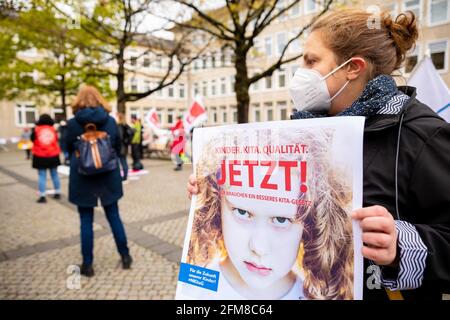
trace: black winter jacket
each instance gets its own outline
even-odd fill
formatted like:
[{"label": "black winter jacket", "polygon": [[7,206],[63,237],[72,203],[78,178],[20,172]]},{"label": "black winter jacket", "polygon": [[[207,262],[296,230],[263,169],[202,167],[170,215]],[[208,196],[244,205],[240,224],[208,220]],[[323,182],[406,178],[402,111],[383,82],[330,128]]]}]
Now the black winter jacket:
[{"label": "black winter jacket", "polygon": [[[397,219],[396,203],[398,198],[398,219],[414,224],[428,251],[423,282],[419,289],[400,291],[405,299],[442,299],[442,293],[450,293],[450,126],[431,109],[414,98],[416,90],[411,87],[399,87],[400,90],[411,97],[398,115],[375,115],[366,120],[364,135],[363,177],[363,206],[382,205]],[[364,286],[364,299],[388,299],[384,289],[368,289],[365,281]],[[396,270],[386,270],[395,274]],[[396,185],[399,193],[396,198]],[[365,261],[366,271],[369,264]]]}]

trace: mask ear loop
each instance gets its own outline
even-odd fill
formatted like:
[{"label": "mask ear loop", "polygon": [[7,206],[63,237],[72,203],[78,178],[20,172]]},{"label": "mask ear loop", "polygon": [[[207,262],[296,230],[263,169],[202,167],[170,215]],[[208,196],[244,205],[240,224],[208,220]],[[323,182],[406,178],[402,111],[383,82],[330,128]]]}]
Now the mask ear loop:
[{"label": "mask ear loop", "polygon": [[[330,72],[326,75],[324,76],[322,80],[324,80],[329,77],[329,76],[343,67],[351,61],[352,61],[352,58],[350,58],[342,64]],[[346,87],[349,84],[350,80],[348,80],[344,85],[334,96],[330,98],[327,102],[330,102],[342,92]]]}]

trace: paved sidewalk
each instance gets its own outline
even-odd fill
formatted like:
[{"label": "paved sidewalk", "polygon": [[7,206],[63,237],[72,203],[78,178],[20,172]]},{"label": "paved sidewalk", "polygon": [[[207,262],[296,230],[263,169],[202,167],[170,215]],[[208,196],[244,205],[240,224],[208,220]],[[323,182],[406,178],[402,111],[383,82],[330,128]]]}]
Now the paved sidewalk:
[{"label": "paved sidewalk", "polygon": [[[174,299],[179,263],[188,215],[189,201],[186,196],[186,182],[192,166],[186,166],[182,172],[174,172],[172,162],[160,160],[143,160],[145,168],[150,173],[124,186],[125,196],[119,203],[121,214],[127,233],[130,249],[134,262],[131,270],[122,270],[120,262],[110,230],[101,208],[96,209],[94,229],[95,233],[94,269],[96,274],[93,278],[81,277],[81,288],[77,289],[78,284],[71,268],[81,262],[78,214],[75,207],[67,201],[67,177],[61,175],[63,195],[63,200],[55,200],[49,197],[47,204],[37,204],[37,173],[21,152],[0,152],[0,261],[0,299]],[[53,188],[49,179],[47,188]]]}]

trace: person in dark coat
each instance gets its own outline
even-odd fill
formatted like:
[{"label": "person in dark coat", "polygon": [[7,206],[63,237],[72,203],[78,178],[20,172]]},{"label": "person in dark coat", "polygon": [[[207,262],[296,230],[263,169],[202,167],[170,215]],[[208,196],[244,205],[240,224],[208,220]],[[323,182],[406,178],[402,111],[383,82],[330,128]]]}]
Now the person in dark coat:
[{"label": "person in dark coat", "polygon": [[128,168],[127,159],[128,151],[134,132],[132,128],[126,123],[125,119],[125,115],[122,113],[118,113],[118,117],[117,121],[120,140],[120,146],[119,160],[122,167],[123,174],[121,179],[125,182],[123,183],[127,182],[128,172]]},{"label": "person in dark coat", "polygon": [[[380,28],[369,28],[367,23],[372,17],[371,13],[359,10],[340,10],[324,16],[315,22],[304,46],[304,66],[295,72],[290,88],[296,110],[291,119],[299,119],[347,116],[365,116],[363,155],[363,208],[355,209],[351,217],[361,225],[363,246],[361,250],[365,266],[363,300],[422,300],[427,299],[442,300],[442,295],[450,291],[450,125],[427,106],[415,99],[416,89],[408,86],[398,86],[391,75],[403,65],[406,54],[415,44],[419,32],[415,14],[410,11],[393,18],[385,11],[379,16]],[[315,260],[333,268],[333,262],[305,249],[309,261]],[[198,194],[198,184],[193,174],[188,183],[189,194]],[[308,282],[323,281],[319,275]],[[311,292],[324,296],[329,288],[325,287],[324,292]],[[311,293],[305,290],[309,298]]]},{"label": "person in dark coat", "polygon": [[67,165],[69,164],[69,156],[67,150],[66,143],[65,145],[67,130],[67,123],[65,120],[61,120],[59,124],[59,129],[58,127],[59,135],[59,139],[62,152],[64,156],[64,164]]},{"label": "person in dark coat", "polygon": [[59,154],[60,152],[60,148],[58,144],[58,139],[53,120],[48,114],[42,114],[31,134],[31,139],[33,142],[32,155],[33,153],[32,166],[33,168],[38,169],[39,175],[39,192],[40,198],[36,201],[39,203],[46,203],[46,189],[47,171],[49,169],[55,190],[54,199],[60,199],[61,195],[61,191],[60,182],[57,171],[57,168],[60,164]]},{"label": "person in dark coat", "polygon": [[120,139],[116,122],[108,113],[110,109],[108,104],[95,87],[84,85],[80,90],[72,106],[75,117],[68,121],[66,143],[70,159],[69,194],[69,201],[77,206],[81,223],[81,245],[83,261],[81,268],[81,274],[88,276],[94,276],[93,261],[93,218],[94,210],[99,200],[103,207],[115,239],[116,245],[122,261],[123,269],[129,269],[132,261],[129,251],[125,230],[119,214],[118,201],[123,195],[122,182],[119,166],[114,170],[90,176],[79,174],[75,149],[75,144],[79,136],[83,134],[86,125],[92,123],[96,125],[98,131],[105,131],[109,135],[111,143],[116,153],[120,155]]}]

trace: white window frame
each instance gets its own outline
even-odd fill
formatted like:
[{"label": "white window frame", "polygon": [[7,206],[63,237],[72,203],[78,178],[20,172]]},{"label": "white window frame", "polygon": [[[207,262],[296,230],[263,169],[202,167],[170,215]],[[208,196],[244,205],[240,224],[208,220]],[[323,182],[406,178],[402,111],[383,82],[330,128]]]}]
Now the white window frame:
[{"label": "white window frame", "polygon": [[447,2],[447,19],[443,21],[437,22],[431,22],[431,6],[432,0],[428,0],[427,7],[427,24],[429,27],[433,27],[438,26],[449,23],[450,21],[450,0],[446,0]]},{"label": "white window frame", "polygon": [[440,70],[437,70],[439,74],[443,74],[448,72],[449,70],[449,61],[448,63],[449,57],[449,47],[450,39],[448,38],[445,38],[441,39],[436,39],[429,41],[427,41],[426,46],[426,52],[429,52],[431,58],[431,53],[429,49],[430,44],[441,42],[446,42],[446,46],[444,60],[444,69]]},{"label": "white window frame", "polygon": [[[39,116],[38,111],[34,103],[30,102],[31,101],[27,101],[25,102],[17,103],[15,106],[15,124],[16,126],[21,128],[28,127],[33,127],[34,123],[28,123],[26,122],[26,118],[27,108],[29,112],[30,111],[34,110],[35,118],[36,122],[37,121]],[[22,122],[19,122],[19,113],[23,114],[22,115]]]},{"label": "white window frame", "polygon": [[[423,19],[423,0],[419,0],[419,16],[416,18],[419,20],[419,24]],[[402,10],[400,11],[405,12],[407,10],[412,10],[405,7],[407,6],[405,5],[406,1],[412,1],[410,0],[403,0],[402,3]]]}]

